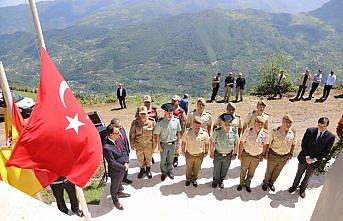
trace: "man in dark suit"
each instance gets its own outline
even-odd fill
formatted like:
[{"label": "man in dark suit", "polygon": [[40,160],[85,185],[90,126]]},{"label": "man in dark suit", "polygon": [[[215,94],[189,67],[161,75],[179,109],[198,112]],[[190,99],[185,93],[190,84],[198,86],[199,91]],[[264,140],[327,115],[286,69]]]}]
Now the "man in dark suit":
[{"label": "man in dark suit", "polygon": [[299,163],[297,172],[292,187],[289,188],[289,192],[292,193],[295,191],[299,184],[303,174],[305,173],[305,176],[300,185],[300,195],[303,199],[306,196],[305,191],[309,181],[314,172],[318,167],[321,161],[328,153],[332,147],[334,143],[335,137],[332,133],[327,130],[329,123],[329,118],[323,117],[318,120],[318,127],[312,128],[308,128],[305,133],[301,145],[302,149],[298,157]]},{"label": "man in dark suit", "polygon": [[124,189],[122,185],[122,181],[125,173],[129,168],[128,159],[124,149],[122,147],[118,142],[119,133],[120,135],[119,129],[110,124],[107,128],[107,136],[105,142],[103,146],[103,153],[106,160],[108,164],[108,173],[111,178],[111,182],[110,191],[114,206],[119,210],[124,210],[123,206],[119,202],[119,198],[129,197],[129,194],[123,192]]},{"label": "man in dark suit", "polygon": [[122,84],[119,84],[118,86],[117,93],[117,97],[119,101],[121,108],[121,109],[125,108],[125,109],[127,108],[125,100],[126,96],[126,91]]},{"label": "man in dark suit", "polygon": [[[120,133],[117,139],[118,144],[122,146],[125,150],[128,158],[129,160],[130,146],[129,141],[127,135],[127,134],[124,127],[122,127],[122,125],[119,119],[117,118],[113,118],[110,123],[111,124],[115,127],[118,128]],[[132,180],[128,179],[128,171],[126,171],[123,180],[123,182],[128,184],[132,184]]]}]

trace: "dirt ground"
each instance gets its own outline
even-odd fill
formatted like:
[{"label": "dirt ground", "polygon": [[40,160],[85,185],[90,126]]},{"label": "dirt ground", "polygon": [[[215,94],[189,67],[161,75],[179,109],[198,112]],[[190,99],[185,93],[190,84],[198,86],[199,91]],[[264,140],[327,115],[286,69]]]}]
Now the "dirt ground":
[{"label": "dirt ground", "polygon": [[[290,102],[289,99],[294,96],[293,93],[280,100],[267,100],[267,106],[265,111],[270,115],[270,128],[274,128],[280,125],[284,114],[291,114],[295,121],[293,125],[297,132],[298,149],[299,151],[301,140],[306,128],[316,126],[319,118],[326,115],[330,120],[329,130],[335,133],[337,124],[343,113],[343,98],[335,98],[334,96],[343,94],[343,90],[334,90],[331,94],[327,101],[323,103],[316,103],[314,98],[310,101],[304,101]],[[116,117],[120,119],[127,132],[129,131],[130,125],[133,119],[138,105],[128,104],[128,109],[119,109],[119,103],[113,103],[115,104],[89,105],[84,107],[86,112],[98,111],[104,122],[107,125],[112,118]],[[236,113],[245,119],[249,113],[254,109],[259,98],[251,96],[244,98],[244,102],[237,103],[237,108]],[[208,103],[206,107],[207,111],[211,112],[213,120],[226,110],[226,103]],[[196,99],[192,99],[190,105],[190,110],[193,110],[196,106]],[[320,97],[322,93],[318,92],[314,97]],[[159,114],[162,115],[163,111],[159,108]]]}]

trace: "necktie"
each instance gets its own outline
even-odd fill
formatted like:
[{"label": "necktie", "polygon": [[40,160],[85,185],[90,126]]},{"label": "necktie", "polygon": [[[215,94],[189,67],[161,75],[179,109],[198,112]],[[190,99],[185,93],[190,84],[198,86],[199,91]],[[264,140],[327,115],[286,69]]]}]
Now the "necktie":
[{"label": "necktie", "polygon": [[120,134],[120,138],[123,143],[125,144],[126,142],[125,141],[125,137],[124,139],[123,135]]},{"label": "necktie", "polygon": [[320,132],[320,133],[316,140],[317,142],[321,137],[323,132]]}]

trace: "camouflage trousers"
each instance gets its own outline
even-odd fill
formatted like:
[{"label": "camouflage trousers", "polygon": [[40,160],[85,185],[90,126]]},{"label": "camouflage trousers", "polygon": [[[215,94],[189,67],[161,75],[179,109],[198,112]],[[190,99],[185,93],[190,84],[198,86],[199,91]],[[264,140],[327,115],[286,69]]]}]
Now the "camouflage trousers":
[{"label": "camouflage trousers", "polygon": [[136,153],[139,167],[141,168],[150,167],[152,163],[152,159],[153,149],[152,147],[148,147],[144,148],[136,149]]}]

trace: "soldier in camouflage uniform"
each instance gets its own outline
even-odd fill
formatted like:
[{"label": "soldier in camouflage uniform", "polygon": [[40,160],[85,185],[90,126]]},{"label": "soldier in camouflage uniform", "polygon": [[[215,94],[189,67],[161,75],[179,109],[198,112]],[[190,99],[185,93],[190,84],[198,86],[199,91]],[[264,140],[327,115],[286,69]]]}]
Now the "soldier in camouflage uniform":
[{"label": "soldier in camouflage uniform", "polygon": [[139,115],[131,124],[129,136],[132,150],[136,150],[136,153],[140,169],[138,176],[139,179],[143,177],[145,172],[149,179],[152,179],[151,168],[153,150],[156,148],[156,141],[153,134],[154,129],[156,124],[154,120],[148,118],[148,110],[144,105],[139,108]]}]

